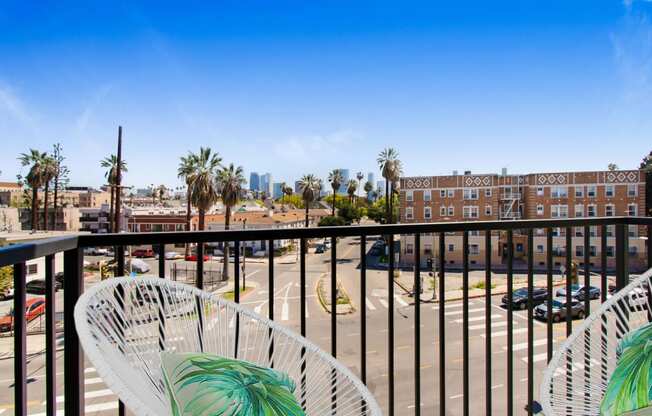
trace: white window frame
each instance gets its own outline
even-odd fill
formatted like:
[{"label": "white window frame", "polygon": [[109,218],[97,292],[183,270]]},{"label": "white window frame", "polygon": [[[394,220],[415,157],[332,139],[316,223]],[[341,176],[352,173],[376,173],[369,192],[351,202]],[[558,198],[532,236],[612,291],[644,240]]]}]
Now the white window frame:
[{"label": "white window frame", "polygon": [[463,199],[468,200],[477,200],[479,197],[479,190],[476,188],[465,188],[463,191]]},{"label": "white window frame", "polygon": [[540,186],[541,187],[537,187],[536,192],[537,196],[544,196],[544,187]]},{"label": "white window frame", "polygon": [[[554,205],[551,205],[551,218],[568,218],[568,205],[562,204],[558,204]],[[565,210],[565,214],[564,216],[564,212]]]},{"label": "white window frame", "polygon": [[638,196],[638,184],[628,184],[627,187],[627,196],[630,197],[634,197]]},{"label": "white window frame", "polygon": [[469,255],[479,255],[480,253],[480,249],[479,244],[470,244],[469,247]]},{"label": "white window frame", "polygon": [[595,198],[597,193],[597,186],[595,185],[587,185],[586,189],[586,193],[587,197],[591,198]]},{"label": "white window frame", "polygon": [[588,206],[587,204],[587,209],[586,216],[589,217],[596,217],[597,215],[597,205],[593,204],[589,204]]},{"label": "white window frame", "polygon": [[[582,204],[576,204],[574,208],[574,215],[576,218],[580,218],[584,216],[584,205]],[[579,216],[578,214],[579,211]]]},{"label": "white window frame", "polygon": [[409,202],[413,202],[414,200],[414,192],[411,190],[409,190],[405,192],[406,197],[406,201]]},{"label": "white window frame", "polygon": [[638,208],[637,204],[636,204],[631,203],[627,205],[627,209],[626,214],[628,216],[636,216],[638,212]]},{"label": "white window frame", "polygon": [[446,190],[444,189],[440,189],[440,198],[446,198]]},{"label": "white window frame", "polygon": [[490,205],[486,205],[485,208],[485,216],[491,216],[492,214],[492,206]]},{"label": "white window frame", "polygon": [[428,207],[424,207],[424,219],[431,219],[432,217],[432,212],[431,207],[427,206]]},{"label": "white window frame", "polygon": [[450,205],[452,206],[448,206],[447,211],[447,216],[451,217],[454,216],[454,212],[455,212],[454,206]]},{"label": "white window frame", "polygon": [[551,198],[567,198],[568,196],[568,187],[566,186],[554,186],[552,187],[551,188]]},{"label": "white window frame", "polygon": [[492,189],[490,188],[486,188],[485,191],[485,197],[487,197],[487,198],[492,196]]},{"label": "white window frame", "polygon": [[406,211],[405,216],[408,220],[414,219],[413,210],[413,208],[411,207],[406,207]]},{"label": "white window frame", "polygon": [[430,202],[432,199],[431,191],[427,190],[425,191],[423,191],[423,200],[426,202]]},{"label": "white window frame", "polygon": [[447,189],[447,197],[450,198],[454,198],[455,196],[455,189]]},{"label": "white window frame", "polygon": [[463,209],[463,218],[468,219],[477,219],[479,215],[479,207],[477,206],[464,206]]},{"label": "white window frame", "polygon": [[574,189],[576,198],[583,198],[584,196],[584,186],[575,186]]},{"label": "white window frame", "polygon": [[447,215],[447,207],[442,205],[441,207],[440,205],[440,216],[444,217],[445,216]]},{"label": "white window frame", "polygon": [[604,211],[605,216],[614,216],[615,214],[615,205],[613,204],[605,204]]},{"label": "white window frame", "polygon": [[615,186],[612,184],[606,184],[604,189],[604,193],[606,198],[613,198],[615,194]]},{"label": "white window frame", "polygon": [[544,211],[545,209],[543,204],[537,204],[536,209],[537,216],[542,216],[544,215]]}]

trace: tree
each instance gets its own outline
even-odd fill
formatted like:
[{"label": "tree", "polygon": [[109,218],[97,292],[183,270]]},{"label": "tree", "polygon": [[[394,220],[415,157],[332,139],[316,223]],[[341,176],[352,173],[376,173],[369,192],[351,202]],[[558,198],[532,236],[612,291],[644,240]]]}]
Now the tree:
[{"label": "tree", "polygon": [[38,219],[37,215],[38,205],[38,189],[43,185],[44,173],[43,165],[47,154],[34,149],[29,149],[29,153],[22,153],[18,159],[23,167],[30,166],[28,173],[24,179],[27,184],[31,189],[32,194],[31,203],[32,231],[36,231],[38,228]]},{"label": "tree", "polygon": [[652,150],[650,153],[643,158],[641,163],[639,167],[639,169],[643,170],[647,172],[652,171]]},{"label": "tree", "polygon": [[[218,172],[217,179],[218,187],[222,201],[225,207],[225,222],[224,226],[226,230],[230,229],[230,222],[232,209],[237,203],[243,186],[246,182],[242,166],[235,167],[232,163],[228,167],[224,167]],[[229,246],[227,242],[224,247],[224,264],[223,275],[225,279],[228,279],[228,272]],[[236,247],[236,255],[239,256],[239,247]],[[240,282],[235,283],[239,285]]]},{"label": "tree", "polygon": [[614,163],[609,163],[608,166],[608,170],[611,171],[615,171],[619,169],[617,165]]},{"label": "tree", "polygon": [[[398,159],[399,154],[394,148],[385,148],[379,155],[377,159],[381,172],[381,174],[385,180],[385,195],[390,195],[390,187],[393,186],[393,182],[398,175],[396,170],[400,170],[400,162]],[[392,209],[391,204],[391,198],[386,198],[386,216],[389,224],[391,217],[390,213]]]},{"label": "tree", "polygon": [[342,226],[347,225],[345,219],[339,216],[326,216],[321,218],[318,224],[318,226],[322,227],[323,226]]},{"label": "tree", "polygon": [[13,266],[5,266],[0,268],[0,294],[4,294],[13,287]]},{"label": "tree", "polygon": [[[340,169],[335,169],[329,173],[328,180],[330,182],[333,192],[333,196],[337,195],[340,187],[343,180],[343,176]],[[335,216],[335,204],[332,204],[332,216]]]},{"label": "tree", "polygon": [[[197,159],[196,159],[195,155],[189,152],[187,156],[182,156],[177,170],[178,178],[183,179],[186,186],[186,228],[185,226],[186,231],[190,231],[191,225],[191,194],[192,176],[195,172]],[[187,258],[190,254],[190,245],[186,243],[185,252]]]},{"label": "tree", "polygon": [[[362,186],[361,182],[363,178],[364,180],[364,174],[361,172],[357,172],[356,177],[356,178],[358,181],[357,187],[358,191],[362,190]],[[358,201],[359,199],[359,194],[358,196]]]},{"label": "tree", "polygon": [[373,190],[373,184],[369,181],[367,181],[364,186],[364,190],[366,195],[368,200],[370,196],[370,194]]},{"label": "tree", "polygon": [[[118,182],[117,174],[118,157],[114,154],[112,154],[100,161],[101,166],[108,169],[105,173],[105,177],[109,186],[111,194],[110,195],[110,208],[109,227],[110,231],[114,231],[114,217],[115,201],[117,194],[120,190],[116,189]],[[120,164],[121,177],[123,172],[127,172],[127,162],[123,159]]]},{"label": "tree", "polygon": [[318,186],[318,179],[312,174],[307,174],[302,177],[299,182],[299,187],[301,194],[302,199],[304,203],[305,209],[305,226],[308,227],[309,225],[309,212],[310,204],[315,200],[316,190]]},{"label": "tree", "polygon": [[[53,182],[53,193],[54,191],[53,205],[54,215],[56,220],[58,210],[59,200],[59,192],[65,189],[69,182],[69,174],[70,172],[67,166],[63,164],[65,158],[62,154],[62,145],[58,143],[53,146],[52,158],[53,158],[55,165],[55,171],[56,171]],[[54,229],[56,229],[56,225],[55,223]]]},{"label": "tree", "polygon": [[216,203],[219,198],[219,190],[217,180],[217,173],[221,166],[221,158],[209,148],[200,147],[199,153],[192,155],[195,161],[193,173],[190,176],[190,189],[189,193],[191,202],[198,210],[198,230],[204,230],[205,224],[205,213]]},{"label": "tree", "polygon": [[[54,178],[56,174],[56,164],[54,160],[50,155],[46,155],[43,159],[42,164],[42,171],[44,190],[44,211],[43,215],[44,219],[43,226],[45,231],[48,231],[49,228],[48,223],[48,210],[49,194],[50,184]],[[54,222],[56,228],[56,213]]]},{"label": "tree", "polygon": [[281,182],[280,186],[281,194],[281,203],[282,209],[284,209],[285,197],[286,196],[285,189],[287,185],[286,182]]},{"label": "tree", "polygon": [[354,197],[357,190],[358,183],[353,179],[352,179],[348,181],[347,186],[347,192],[349,199],[349,203],[353,204]]},{"label": "tree", "polygon": [[323,188],[323,182],[321,178],[318,178],[317,180],[315,189],[316,193],[315,200],[319,200],[321,199],[321,195]]},{"label": "tree", "polygon": [[361,218],[361,209],[356,208],[352,203],[348,203],[338,208],[338,217],[340,217],[344,220],[347,225],[350,225],[353,221],[358,222]]}]

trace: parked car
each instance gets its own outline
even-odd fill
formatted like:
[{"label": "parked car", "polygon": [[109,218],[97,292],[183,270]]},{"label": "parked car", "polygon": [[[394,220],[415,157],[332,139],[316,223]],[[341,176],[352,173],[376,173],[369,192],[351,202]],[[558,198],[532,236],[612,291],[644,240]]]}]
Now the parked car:
[{"label": "parked car", "polygon": [[379,256],[384,253],[380,246],[373,246],[369,251],[369,255],[374,256]]},{"label": "parked car", "polygon": [[101,256],[109,254],[109,250],[105,248],[97,247],[88,247],[84,249],[84,255]]},{"label": "parked car", "polygon": [[[565,297],[558,297],[552,300],[552,310],[548,311],[546,302],[539,305],[534,309],[534,314],[536,318],[546,320],[548,319],[548,314],[551,313],[553,322],[559,322],[566,319],[567,305]],[[583,319],[585,316],[584,303],[574,297],[571,301],[571,314],[572,318],[576,318]]]},{"label": "parked car", "polygon": [[[165,252],[164,257],[167,260],[173,260],[182,258],[184,257],[180,254],[174,251],[167,251],[169,252]],[[157,255],[156,253],[156,259],[160,258],[159,257],[158,253]]]},{"label": "parked car", "polygon": [[[582,285],[571,285],[571,297],[580,300],[584,300],[587,293],[587,289]],[[588,291],[588,299],[600,299],[600,289],[593,286],[589,286]],[[566,297],[566,288],[560,288],[556,293],[556,297]]]},{"label": "parked car", "polygon": [[[46,283],[45,279],[35,279],[26,283],[26,292],[32,294],[46,294]],[[54,285],[55,292],[61,289],[61,285],[55,278]]]},{"label": "parked car", "polygon": [[7,289],[1,292],[0,293],[0,301],[1,301],[13,298],[14,293],[14,289],[12,288],[7,288]]},{"label": "parked car", "polygon": [[143,261],[139,259],[131,259],[129,264],[128,265],[131,269],[134,272],[142,274],[150,271],[150,266],[146,263]]},{"label": "parked car", "polygon": [[[185,255],[185,260],[188,261],[197,261],[197,255],[193,253],[186,256]],[[211,258],[207,255],[204,255],[203,258],[204,261],[207,261]]]},{"label": "parked car", "polygon": [[[521,288],[516,290],[512,294],[512,305],[511,305],[513,309],[519,309],[523,310],[527,309],[528,303],[528,288]],[[547,298],[547,289],[542,287],[533,287],[532,293],[533,305],[536,306],[544,302]],[[506,307],[508,307],[508,298],[506,294],[502,299],[502,304]]]},{"label": "parked car", "polygon": [[[26,300],[25,318],[27,322],[29,322],[37,318],[45,312],[45,299],[41,297]],[[13,330],[14,322],[14,312],[13,307],[9,313],[2,317],[0,317],[0,332],[7,332]]]},{"label": "parked car", "polygon": [[135,249],[137,250],[133,250],[131,255],[134,257],[139,258],[150,258],[155,256],[155,252],[151,249]]},{"label": "parked car", "polygon": [[325,252],[326,250],[326,249],[325,245],[321,244],[320,244],[316,246],[315,251],[316,254],[321,254]]}]

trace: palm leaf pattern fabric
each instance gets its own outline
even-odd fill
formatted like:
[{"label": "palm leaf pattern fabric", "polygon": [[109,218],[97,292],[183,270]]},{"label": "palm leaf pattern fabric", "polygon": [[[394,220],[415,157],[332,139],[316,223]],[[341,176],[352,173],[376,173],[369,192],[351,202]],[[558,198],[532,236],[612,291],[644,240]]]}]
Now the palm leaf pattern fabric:
[{"label": "palm leaf pattern fabric", "polygon": [[172,416],[278,416],[282,415],[293,416],[303,416],[304,412],[294,396],[295,384],[286,374],[269,368],[261,367],[246,361],[232,359],[205,353],[162,353],[161,358],[163,374],[167,392],[170,402]]},{"label": "palm leaf pattern fabric", "polygon": [[[621,341],[617,350],[619,358],[616,368],[611,377],[601,404],[601,415],[606,416],[624,415],[639,409],[647,408],[652,402],[652,323],[643,326],[625,335]],[[650,412],[644,414],[652,414],[652,408],[649,408]]]}]

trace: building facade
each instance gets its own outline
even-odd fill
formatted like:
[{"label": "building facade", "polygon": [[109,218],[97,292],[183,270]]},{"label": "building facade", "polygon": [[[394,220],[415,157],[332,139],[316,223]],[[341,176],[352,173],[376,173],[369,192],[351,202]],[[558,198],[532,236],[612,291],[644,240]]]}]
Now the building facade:
[{"label": "building facade", "polygon": [[[477,175],[467,171],[462,175],[419,177],[403,177],[400,182],[400,223],[410,223],[462,221],[491,221],[525,219],[550,219],[611,216],[631,216],[644,215],[646,198],[645,173],[637,170],[616,171],[536,173],[522,175],[494,174]],[[645,267],[645,230],[641,227],[629,227],[630,266],[634,271]],[[446,258],[449,264],[462,264],[462,235],[446,235]],[[472,232],[470,236],[470,265],[484,266],[484,236]],[[565,229],[554,229],[553,234],[554,261],[557,267],[564,263],[565,249]],[[584,247],[584,228],[572,229],[572,246],[574,261],[583,267]],[[438,236],[423,236],[422,240],[421,257],[425,263],[427,259],[438,257]],[[534,240],[535,266],[545,266],[545,230],[536,230]],[[598,227],[590,227],[590,257],[592,266],[599,266],[600,250],[600,231]],[[506,250],[504,236],[496,234],[492,246],[492,263],[496,265],[504,263]],[[414,245],[410,238],[405,238],[401,245],[402,263],[409,264],[413,263]],[[607,227],[608,254],[608,267],[614,267],[615,229]],[[517,259],[524,257],[527,249],[525,236],[515,235],[515,255]]]},{"label": "building facade", "polygon": [[250,175],[249,185],[249,189],[254,192],[256,192],[260,190],[260,177],[258,173],[256,172],[251,172]]}]

